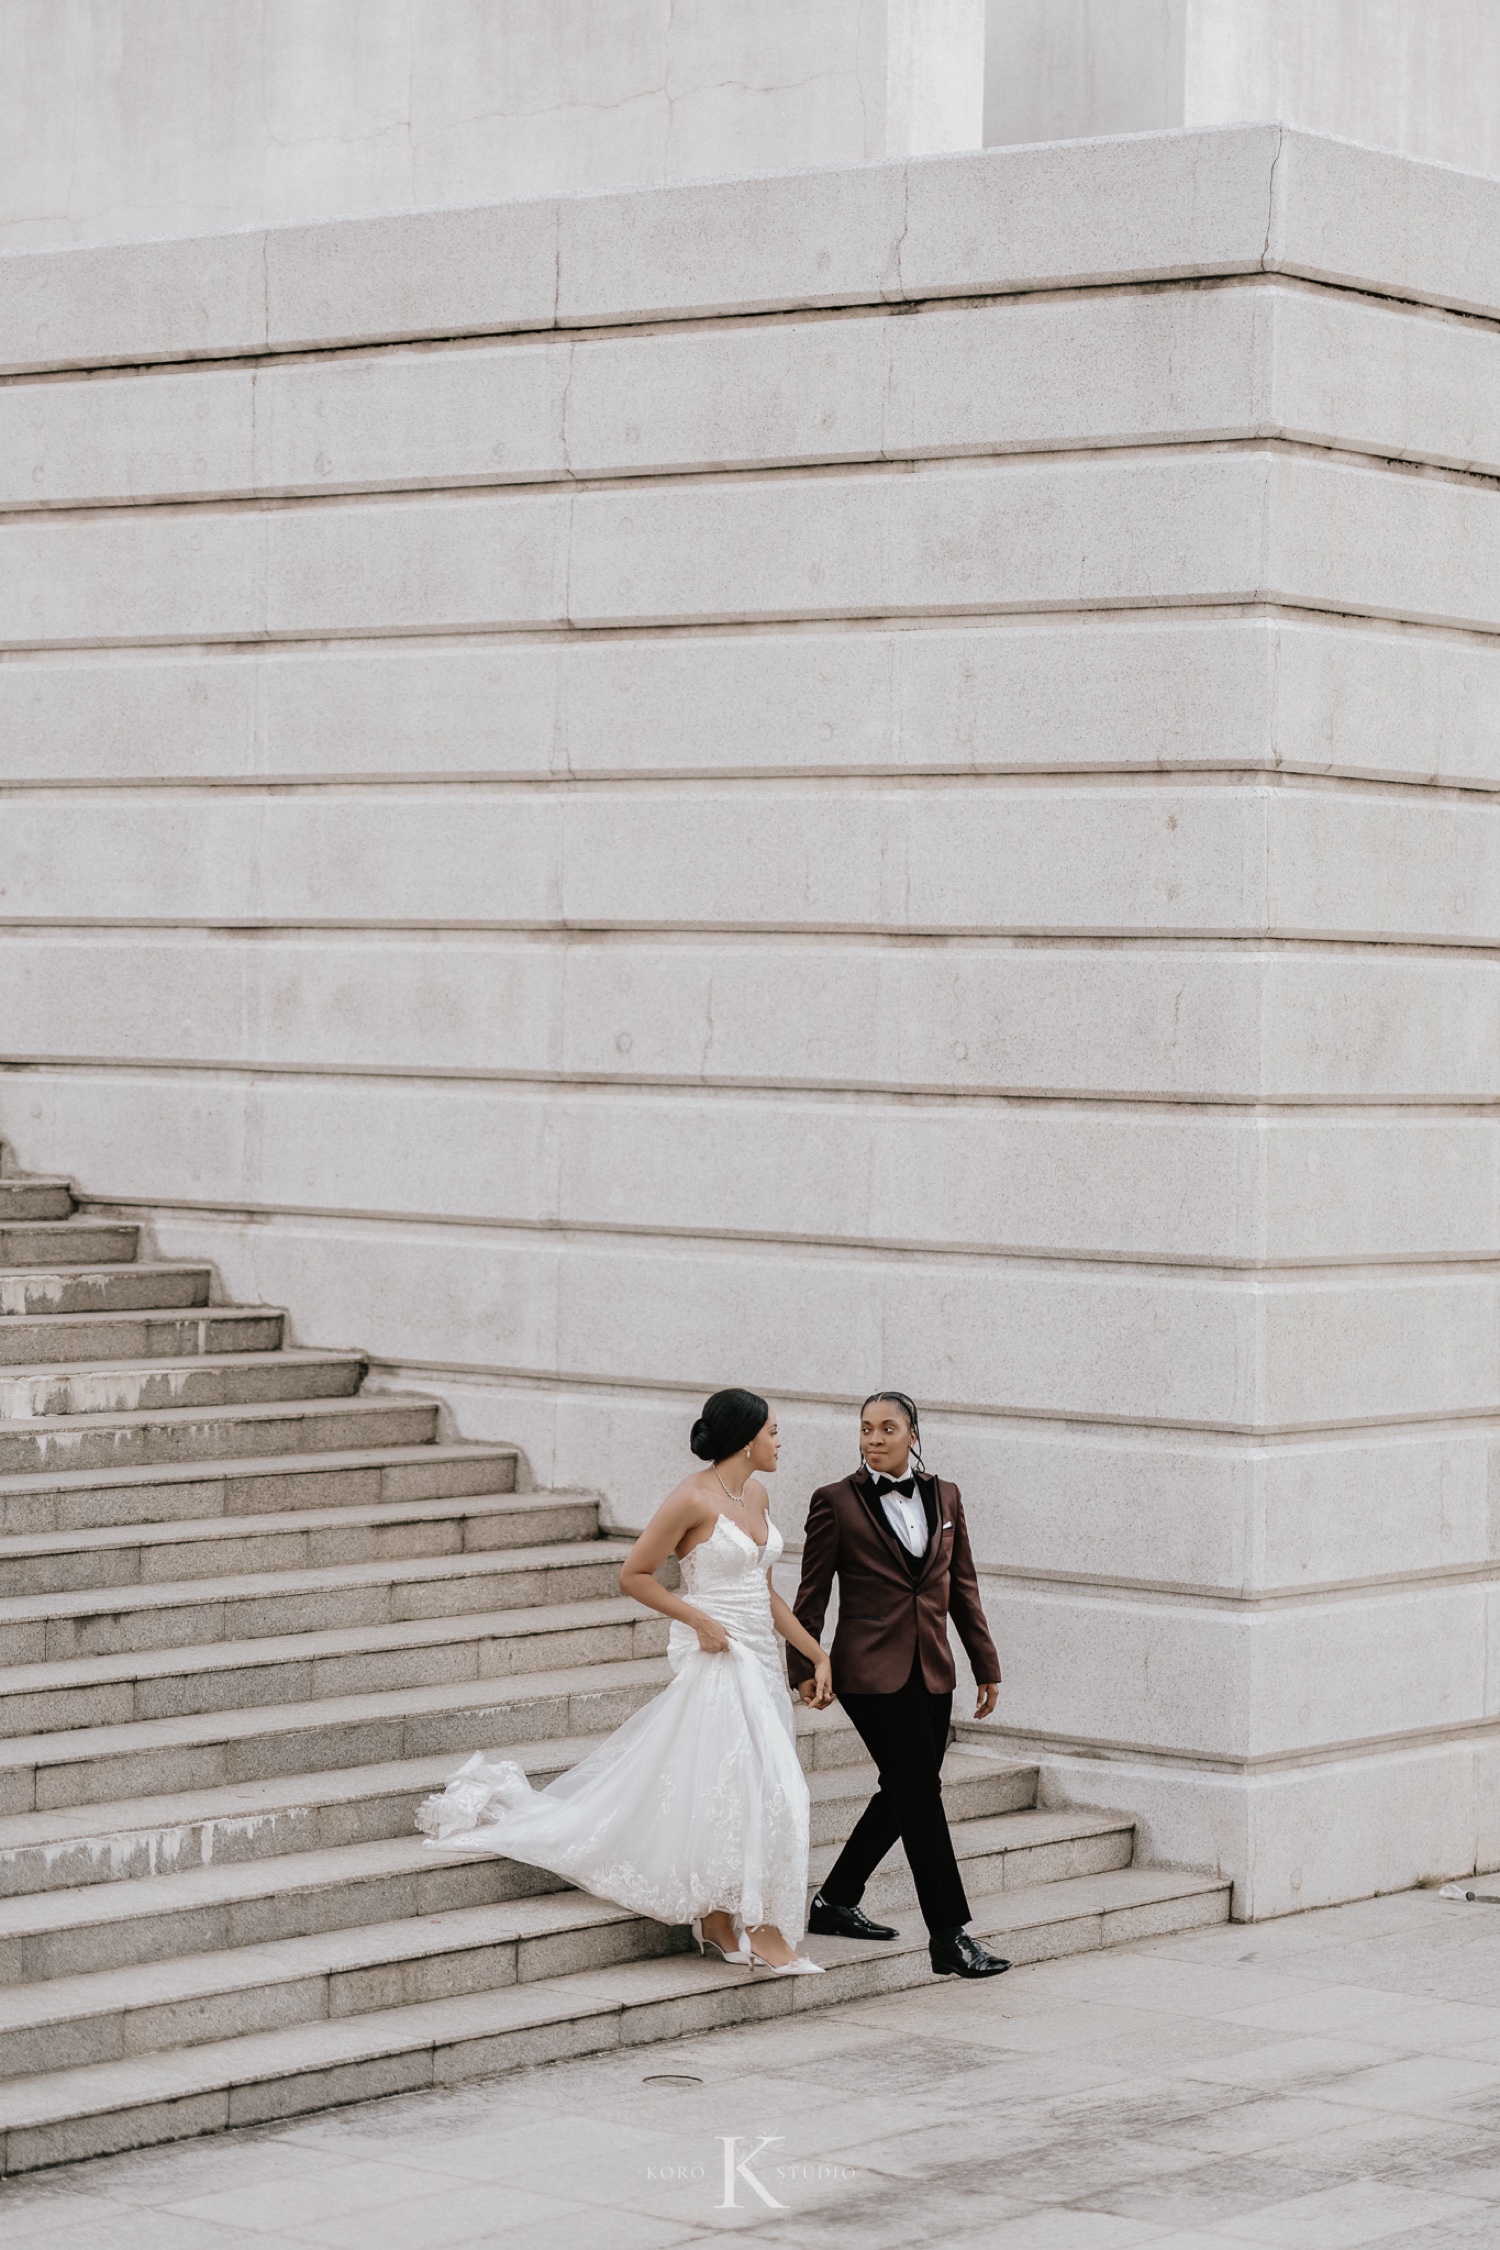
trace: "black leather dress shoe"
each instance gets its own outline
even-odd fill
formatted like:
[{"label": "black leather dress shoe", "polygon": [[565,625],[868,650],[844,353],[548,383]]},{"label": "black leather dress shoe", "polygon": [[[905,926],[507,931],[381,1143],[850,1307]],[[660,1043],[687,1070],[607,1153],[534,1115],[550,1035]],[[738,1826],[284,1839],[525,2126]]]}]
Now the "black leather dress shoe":
[{"label": "black leather dress shoe", "polygon": [[858,1908],[827,1901],[819,1893],[813,1900],[809,1915],[808,1927],[809,1933],[868,1940],[893,1940],[899,1935],[895,1928],[875,1923]]},{"label": "black leather dress shoe", "polygon": [[930,1960],[934,1973],[973,1979],[995,1976],[1009,1970],[1011,1962],[987,1952],[965,1929],[961,1928],[931,1941]]}]

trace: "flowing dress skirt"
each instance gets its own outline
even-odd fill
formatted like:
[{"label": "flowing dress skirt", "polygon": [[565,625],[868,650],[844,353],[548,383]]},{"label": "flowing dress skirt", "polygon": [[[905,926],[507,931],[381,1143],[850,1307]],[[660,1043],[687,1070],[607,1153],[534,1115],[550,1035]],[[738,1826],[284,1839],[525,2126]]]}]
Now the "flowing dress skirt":
[{"label": "flowing dress skirt", "polygon": [[691,1629],[674,1620],[667,1650],[674,1675],[667,1687],[569,1771],[535,1792],[517,1763],[486,1752],[473,1756],[419,1812],[418,1821],[433,1844],[454,1851],[495,1853],[548,1869],[584,1889],[666,1923],[683,1924],[711,1911],[728,1912],[745,1928],[773,1923],[794,1944],[805,1928],[809,1820],[807,1786],[796,1752],[793,1715],[770,1619],[766,1572],[773,1559],[721,1516],[712,1537],[687,1556],[682,1570],[688,1598],[717,1618],[733,1636],[727,1652],[704,1652]]}]

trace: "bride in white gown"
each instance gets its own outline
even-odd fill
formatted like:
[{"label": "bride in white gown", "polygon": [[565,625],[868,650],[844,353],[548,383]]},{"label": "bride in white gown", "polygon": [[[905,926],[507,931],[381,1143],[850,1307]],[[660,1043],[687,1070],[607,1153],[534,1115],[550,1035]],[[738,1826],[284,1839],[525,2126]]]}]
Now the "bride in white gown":
[{"label": "bride in white gown", "polygon": [[[669,1617],[669,1685],[577,1765],[535,1793],[518,1764],[481,1752],[420,1808],[417,1821],[435,1847],[492,1852],[554,1871],[578,1886],[663,1922],[700,1924],[702,1948],[730,1962],[783,1974],[821,1973],[795,1949],[805,1927],[809,1824],[807,1785],[796,1753],[793,1711],[776,1636],[789,1641],[815,1664],[815,1707],[832,1702],[830,1661],[771,1586],[770,1571],[783,1548],[758,1477],[775,1471],[780,1442],[767,1401],[742,1389],[710,1397],[690,1437],[691,1449],[711,1466],[684,1479],[658,1509],[621,1568],[621,1590]],[[680,1559],[682,1594],[668,1592],[653,1575],[674,1552]]]}]

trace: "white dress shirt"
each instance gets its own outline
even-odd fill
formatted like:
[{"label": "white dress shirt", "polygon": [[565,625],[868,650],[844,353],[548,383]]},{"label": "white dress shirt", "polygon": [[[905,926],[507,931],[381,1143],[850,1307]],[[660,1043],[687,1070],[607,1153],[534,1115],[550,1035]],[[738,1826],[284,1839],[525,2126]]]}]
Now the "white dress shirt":
[{"label": "white dress shirt", "polygon": [[930,1533],[920,1492],[915,1489],[910,1497],[893,1490],[880,1494],[883,1510],[895,1534],[910,1554],[919,1558],[926,1553]]}]

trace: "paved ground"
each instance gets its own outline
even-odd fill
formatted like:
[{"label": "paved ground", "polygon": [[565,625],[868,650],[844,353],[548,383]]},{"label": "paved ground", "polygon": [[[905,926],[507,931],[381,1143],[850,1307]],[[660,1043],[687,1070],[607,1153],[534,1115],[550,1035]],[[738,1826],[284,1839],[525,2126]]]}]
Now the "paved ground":
[{"label": "paved ground", "polygon": [[[1500,1906],[1443,1902],[1428,1892],[1049,1963],[971,1989],[949,1986],[615,2056],[555,2065],[445,2094],[404,2097],[299,2123],[86,2164],[0,2186],[0,2244],[48,2250],[441,2250],[460,2244],[534,2250],[677,2250],[741,2229],[788,2250],[900,2250],[920,2244],[1011,2250],[1202,2250],[1235,2242],[1307,2250],[1500,2250]],[[741,2173],[725,2210],[725,2135],[751,2166],[774,2210]]]}]

